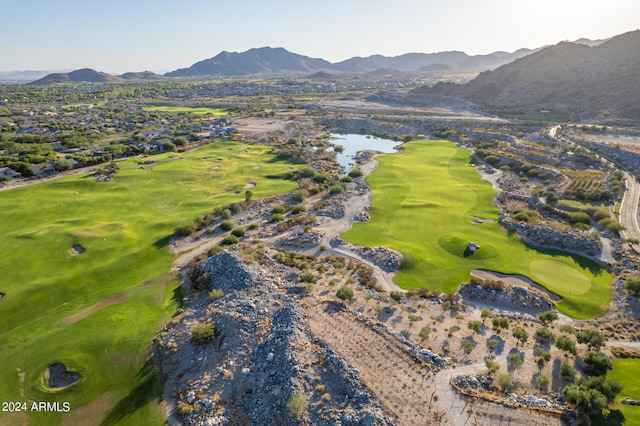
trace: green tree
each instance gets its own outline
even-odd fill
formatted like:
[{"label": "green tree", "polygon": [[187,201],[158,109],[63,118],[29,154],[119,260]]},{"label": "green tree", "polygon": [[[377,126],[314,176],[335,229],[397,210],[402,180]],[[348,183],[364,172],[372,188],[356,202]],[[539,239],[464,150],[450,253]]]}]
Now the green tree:
[{"label": "green tree", "polygon": [[176,144],[175,144],[172,142],[166,142],[162,147],[163,151],[170,152],[175,152],[177,148]]},{"label": "green tree", "polygon": [[574,379],[577,373],[577,370],[566,360],[565,360],[561,363],[560,370],[560,375],[565,378]]},{"label": "green tree", "polygon": [[599,376],[605,375],[607,371],[613,369],[613,363],[603,352],[589,351],[582,360],[590,367],[588,369],[591,374]]},{"label": "green tree", "polygon": [[513,336],[517,339],[523,344],[527,342],[528,338],[528,332],[522,327],[514,327],[513,331],[512,332]]},{"label": "green tree", "polygon": [[575,341],[568,337],[564,336],[560,336],[556,339],[555,344],[555,346],[559,349],[570,353],[575,356],[577,352],[576,345]]},{"label": "green tree", "polygon": [[587,344],[589,350],[599,350],[605,343],[605,338],[598,330],[594,329],[587,329],[577,333],[576,335],[578,343]]},{"label": "green tree", "polygon": [[245,201],[248,202],[252,199],[253,194],[252,191],[248,190],[246,190],[244,194],[245,194]]}]

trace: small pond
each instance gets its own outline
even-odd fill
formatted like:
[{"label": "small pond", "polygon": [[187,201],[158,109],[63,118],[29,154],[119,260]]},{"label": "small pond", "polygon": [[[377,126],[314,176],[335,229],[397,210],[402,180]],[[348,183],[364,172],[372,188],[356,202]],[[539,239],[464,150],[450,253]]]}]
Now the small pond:
[{"label": "small pond", "polygon": [[391,153],[395,152],[395,148],[401,144],[401,142],[376,137],[368,135],[352,134],[331,134],[331,142],[335,145],[340,145],[344,147],[344,152],[336,154],[337,160],[340,165],[344,167],[346,173],[355,165],[355,156],[358,151],[369,150],[379,151],[383,153]]}]

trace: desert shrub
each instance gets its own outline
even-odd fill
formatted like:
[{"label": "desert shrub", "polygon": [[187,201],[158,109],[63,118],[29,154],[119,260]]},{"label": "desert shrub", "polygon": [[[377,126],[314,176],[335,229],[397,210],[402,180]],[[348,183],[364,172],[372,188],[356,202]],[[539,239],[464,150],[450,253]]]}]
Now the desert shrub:
[{"label": "desert shrub", "polygon": [[352,178],[354,178],[363,176],[363,172],[359,169],[358,168],[354,168],[347,174]]},{"label": "desert shrub", "polygon": [[399,291],[393,291],[391,292],[390,293],[390,297],[397,302],[400,302],[404,296],[405,295],[401,292]]},{"label": "desert shrub", "polygon": [[513,381],[510,375],[506,374],[505,374],[498,376],[498,385],[501,391],[504,393],[508,392],[513,386]]},{"label": "desert shrub", "polygon": [[290,415],[294,418],[298,420],[302,418],[307,411],[309,406],[309,398],[304,394],[296,392],[292,394],[287,403],[287,408]]},{"label": "desert shrub", "polygon": [[431,332],[431,328],[429,327],[422,327],[419,333],[419,337],[423,340],[427,340],[429,337]]},{"label": "desert shrub", "polygon": [[225,246],[229,245],[238,244],[239,242],[239,238],[234,235],[230,235],[226,237],[220,242],[220,245]]},{"label": "desert shrub", "polygon": [[249,230],[254,230],[259,228],[259,224],[257,223],[251,223],[248,227]]},{"label": "desert shrub", "polygon": [[317,173],[313,176],[313,180],[318,183],[325,183],[329,178],[329,176],[323,173]]},{"label": "desert shrub", "polygon": [[306,208],[304,205],[300,204],[296,205],[295,204],[292,208],[292,214],[296,215],[294,214],[302,213],[306,212]]},{"label": "desert shrub", "polygon": [[275,213],[271,215],[270,222],[280,222],[285,220],[285,218],[284,214],[276,213]]},{"label": "desert shrub", "polygon": [[178,238],[182,238],[190,235],[196,232],[197,230],[195,223],[191,223],[186,225],[182,226],[176,228],[174,232],[175,234]]},{"label": "desert shrub", "polygon": [[580,211],[578,212],[569,213],[568,218],[571,223],[575,224],[580,223],[589,224],[590,222],[590,218],[588,214]]},{"label": "desert shrub", "polygon": [[217,329],[213,324],[209,323],[201,323],[196,325],[192,328],[191,333],[190,339],[192,343],[199,344],[204,344],[209,342],[213,340],[218,333]]},{"label": "desert shrub", "polygon": [[492,375],[499,371],[500,367],[501,367],[500,363],[489,358],[488,357],[485,361],[485,365],[488,371],[489,375]]},{"label": "desert shrub", "polygon": [[508,329],[510,325],[510,322],[508,318],[504,317],[493,317],[492,322],[493,328],[499,331],[501,329]]},{"label": "desert shrub", "polygon": [[481,331],[482,322],[478,320],[469,320],[467,326],[468,324],[468,328],[472,330],[476,333],[480,333]]},{"label": "desert shrub", "polygon": [[208,294],[209,300],[213,301],[221,299],[224,295],[224,291],[220,289],[212,289]]},{"label": "desert shrub", "polygon": [[301,282],[312,283],[316,283],[317,281],[317,277],[310,272],[308,271],[304,271],[300,274],[299,278]]},{"label": "desert shrub", "polygon": [[636,277],[627,279],[624,285],[627,290],[628,291],[633,294],[637,296],[640,295],[640,278],[634,278]]},{"label": "desert shrub", "polygon": [[229,231],[233,229],[234,227],[234,226],[233,222],[226,220],[222,222],[221,222],[219,226],[220,229],[224,231]]},{"label": "desert shrub", "polygon": [[553,335],[551,331],[546,327],[541,327],[536,330],[535,335],[537,339],[544,341],[550,341],[553,339]]},{"label": "desert shrub", "polygon": [[351,288],[346,286],[342,286],[338,290],[335,296],[344,301],[352,300],[351,299],[353,298],[354,294],[353,290]]},{"label": "desert shrub", "polygon": [[334,184],[336,185],[332,185],[329,190],[329,193],[333,195],[335,194],[339,194],[343,192],[344,192],[344,187],[340,184]]},{"label": "desert shrub", "polygon": [[572,334],[576,334],[576,330],[573,326],[566,324],[560,326],[560,331],[564,333]]},{"label": "desert shrub", "polygon": [[240,227],[233,229],[231,233],[234,236],[239,237],[237,238],[244,236],[246,232],[244,228]]},{"label": "desert shrub", "polygon": [[286,211],[286,206],[282,205],[278,205],[278,206],[273,207],[272,212],[274,214],[284,214]]},{"label": "desert shrub", "polygon": [[534,350],[534,354],[536,357],[536,361],[540,364],[542,364],[546,362],[550,362],[551,356],[550,352],[546,351],[542,348],[537,346]]},{"label": "desert shrub", "polygon": [[300,203],[306,198],[307,194],[306,190],[302,189],[300,190],[294,191],[291,196],[293,201]]},{"label": "desert shrub", "polygon": [[522,353],[520,352],[515,352],[508,355],[507,356],[508,362],[512,365],[517,368],[523,364]]},{"label": "desert shrub", "polygon": [[461,341],[461,346],[466,354],[470,354],[473,350],[476,347],[477,343],[469,339],[465,339]]},{"label": "desert shrub", "polygon": [[538,313],[537,317],[542,323],[546,324],[554,321],[558,319],[558,314],[554,311],[546,311],[544,312]]},{"label": "desert shrub", "polygon": [[536,383],[539,389],[544,390],[548,389],[548,387],[550,383],[550,378],[546,375],[541,375],[536,378]]}]

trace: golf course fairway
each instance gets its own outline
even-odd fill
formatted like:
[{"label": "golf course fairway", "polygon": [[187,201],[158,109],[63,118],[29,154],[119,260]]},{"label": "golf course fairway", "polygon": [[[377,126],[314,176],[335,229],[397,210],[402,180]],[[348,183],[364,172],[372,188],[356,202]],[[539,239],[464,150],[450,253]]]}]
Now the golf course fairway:
[{"label": "golf course fairway", "polygon": [[[371,221],[364,223],[355,223],[352,229],[342,235],[345,239],[355,244],[367,246],[386,246],[401,251],[405,257],[403,267],[394,278],[394,282],[406,289],[426,288],[448,292],[454,292],[459,284],[469,280],[471,270],[481,269],[508,274],[520,274],[543,286],[563,299],[556,303],[560,311],[575,318],[586,319],[602,314],[609,303],[611,275],[605,270],[586,258],[557,251],[544,251],[531,248],[522,243],[517,235],[504,232],[497,222],[498,212],[492,203],[496,193],[489,182],[483,180],[474,168],[469,166],[471,151],[448,141],[429,141],[411,141],[403,145],[404,149],[397,153],[378,157],[379,166],[366,180],[373,190],[373,201],[370,209]],[[466,250],[468,242],[476,242],[481,248],[473,253]]]},{"label": "golf course fairway", "polygon": [[[69,402],[71,412],[0,412],[0,424],[56,425],[60,423],[75,424],[164,424],[165,417],[158,400],[159,381],[145,363],[147,351],[155,334],[174,313],[182,299],[175,274],[169,271],[174,257],[167,246],[175,228],[192,222],[196,216],[210,213],[214,208],[245,200],[246,185],[250,183],[255,199],[296,189],[296,182],[286,179],[297,166],[269,154],[271,147],[223,141],[184,154],[170,153],[134,158],[120,162],[120,169],[111,182],[96,182],[93,175],[72,176],[0,193],[0,236],[0,272],[0,340],[2,347],[0,354],[0,401],[26,401]],[[67,389],[53,390],[45,386],[44,373],[49,364],[60,362],[81,375],[80,381]]]}]

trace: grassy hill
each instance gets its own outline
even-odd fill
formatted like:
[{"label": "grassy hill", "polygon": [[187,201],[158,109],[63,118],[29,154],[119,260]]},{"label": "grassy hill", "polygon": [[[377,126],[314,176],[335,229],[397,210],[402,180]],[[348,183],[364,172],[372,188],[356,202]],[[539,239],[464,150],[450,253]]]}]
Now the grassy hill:
[{"label": "grassy hill", "polygon": [[[603,313],[609,299],[610,274],[586,259],[557,252],[544,252],[524,246],[518,236],[503,232],[497,222],[498,213],[492,203],[495,193],[490,184],[482,180],[474,168],[469,167],[470,151],[447,141],[416,141],[404,145],[404,151],[380,158],[380,165],[367,180],[373,191],[373,201],[370,211],[372,221],[365,223],[356,223],[352,229],[344,234],[344,238],[356,244],[388,246],[401,251],[405,256],[405,263],[395,278],[395,282],[404,288],[428,288],[452,293],[461,282],[468,280],[472,269],[483,269],[509,274],[520,274],[528,277],[564,299],[557,304],[561,311],[578,318],[588,318]],[[468,242],[474,242],[482,247],[473,254],[466,250]]]}]

